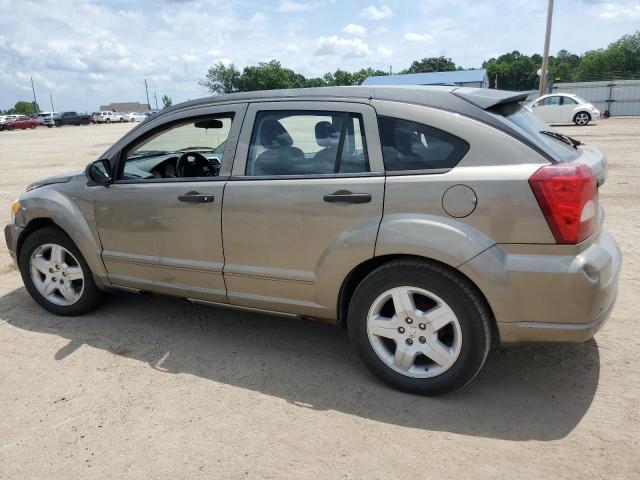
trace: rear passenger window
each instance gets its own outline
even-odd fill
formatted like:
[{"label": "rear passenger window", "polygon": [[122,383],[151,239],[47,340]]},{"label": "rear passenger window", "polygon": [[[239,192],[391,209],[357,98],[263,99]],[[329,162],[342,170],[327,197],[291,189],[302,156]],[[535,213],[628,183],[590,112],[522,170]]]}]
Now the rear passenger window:
[{"label": "rear passenger window", "polygon": [[256,114],[245,174],[251,176],[309,175],[369,172],[369,164],[361,115],[341,112],[279,111],[263,111]]},{"label": "rear passenger window", "polygon": [[452,168],[459,163],[469,149],[469,144],[460,138],[444,131],[415,122],[389,117],[382,116],[378,118],[385,169],[387,171],[435,170]]}]

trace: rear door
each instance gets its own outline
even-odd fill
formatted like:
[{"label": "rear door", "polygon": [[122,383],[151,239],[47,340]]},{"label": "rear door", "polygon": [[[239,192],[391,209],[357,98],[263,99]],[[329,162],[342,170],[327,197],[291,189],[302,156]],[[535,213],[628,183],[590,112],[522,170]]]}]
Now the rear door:
[{"label": "rear door", "polygon": [[371,105],[339,102],[273,102],[250,104],[244,123],[231,177],[225,188],[223,215],[223,228],[225,259],[224,276],[230,303],[250,307],[309,315],[335,319],[338,292],[342,282],[351,269],[374,254],[375,241],[382,214],[384,190],[384,175],[375,112]]}]

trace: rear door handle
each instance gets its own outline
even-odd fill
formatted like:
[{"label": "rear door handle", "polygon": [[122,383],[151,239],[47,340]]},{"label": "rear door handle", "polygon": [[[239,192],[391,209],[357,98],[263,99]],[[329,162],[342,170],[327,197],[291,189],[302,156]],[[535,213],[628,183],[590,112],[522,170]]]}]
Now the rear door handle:
[{"label": "rear door handle", "polygon": [[335,203],[369,203],[371,200],[371,195],[367,193],[354,193],[347,191],[337,191],[332,194],[328,194],[323,196],[324,202]]},{"label": "rear door handle", "polygon": [[191,191],[183,195],[178,196],[178,200],[181,202],[190,203],[210,203],[214,201],[214,196],[210,194],[201,194],[195,191]]}]

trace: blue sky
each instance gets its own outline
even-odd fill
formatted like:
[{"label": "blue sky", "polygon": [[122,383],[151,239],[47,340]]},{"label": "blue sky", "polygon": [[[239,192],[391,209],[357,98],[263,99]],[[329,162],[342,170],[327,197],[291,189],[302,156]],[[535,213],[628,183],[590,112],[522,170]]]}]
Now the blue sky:
[{"label": "blue sky", "polygon": [[[175,103],[208,94],[198,83],[212,63],[220,61],[240,67],[275,58],[286,66],[309,76],[318,76],[338,68],[353,70],[368,66],[388,70],[391,64],[396,71],[408,66],[412,60],[428,56],[446,55],[463,67],[479,67],[483,60],[513,50],[531,54],[542,50],[547,0],[377,0],[351,1],[329,0],[155,0],[72,1],[56,0],[0,0],[0,108],[8,108],[20,99],[31,100],[29,77],[33,76],[40,106],[49,110],[48,94],[52,92],[56,110],[94,111],[102,103],[145,100],[144,79],[148,80],[152,105],[154,92],[171,95]],[[556,0],[551,52],[564,48],[577,53],[604,46],[625,34],[640,29],[640,1],[634,0]]]}]

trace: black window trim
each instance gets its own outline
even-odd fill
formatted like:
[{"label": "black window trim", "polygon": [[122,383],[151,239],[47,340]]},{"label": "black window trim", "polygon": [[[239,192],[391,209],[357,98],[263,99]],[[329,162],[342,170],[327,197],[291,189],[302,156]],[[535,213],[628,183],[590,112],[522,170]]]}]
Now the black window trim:
[{"label": "black window trim", "polygon": [[[266,180],[292,180],[315,179],[346,178],[372,177],[385,176],[385,171],[371,171],[371,163],[368,154],[366,134],[364,123],[363,113],[345,110],[341,111],[328,110],[292,109],[272,110],[267,109],[256,111],[253,119],[249,147],[247,150],[247,157],[245,160],[245,171],[239,175],[231,175],[228,180],[231,181],[238,181],[247,180],[251,181]],[[347,122],[343,121],[339,146],[339,150],[334,167],[334,173],[322,174],[267,175],[249,175],[246,173],[249,162],[249,156],[251,153],[251,144],[253,141],[255,126],[257,115],[264,112],[270,112],[274,113],[287,112],[307,114],[333,116],[329,114],[341,114],[346,117]],[[363,141],[363,150],[365,157],[366,167],[370,170],[366,172],[349,172],[335,173],[335,165],[340,165],[342,151],[344,140],[343,131],[351,118],[358,119],[359,121],[360,134]],[[379,134],[379,131],[373,134]]]},{"label": "black window trim", "polygon": [[[428,125],[418,121],[387,115],[377,115],[378,131],[382,153],[384,170],[386,176],[393,176],[426,175],[444,174],[452,170],[459,165],[471,149],[471,144],[466,140],[454,134],[430,125]],[[400,170],[387,170],[384,160],[384,148],[382,143],[382,139],[380,123],[380,118],[387,118],[415,123],[453,136],[462,141],[467,145],[467,149],[453,167],[416,169]]]},{"label": "black window trim", "polygon": [[[170,129],[177,125],[193,123],[199,120],[221,117],[231,118],[232,126],[236,116],[236,112],[232,111],[223,111],[214,113],[205,114],[173,120],[159,125],[130,141],[118,152],[117,157],[114,180],[110,183],[114,185],[123,184],[169,183],[188,183],[201,182],[224,181],[228,180],[229,176],[203,177],[156,178],[146,179],[121,179],[126,161],[126,155],[134,145],[138,144],[162,131]],[[221,164],[224,160],[225,147]]]}]

